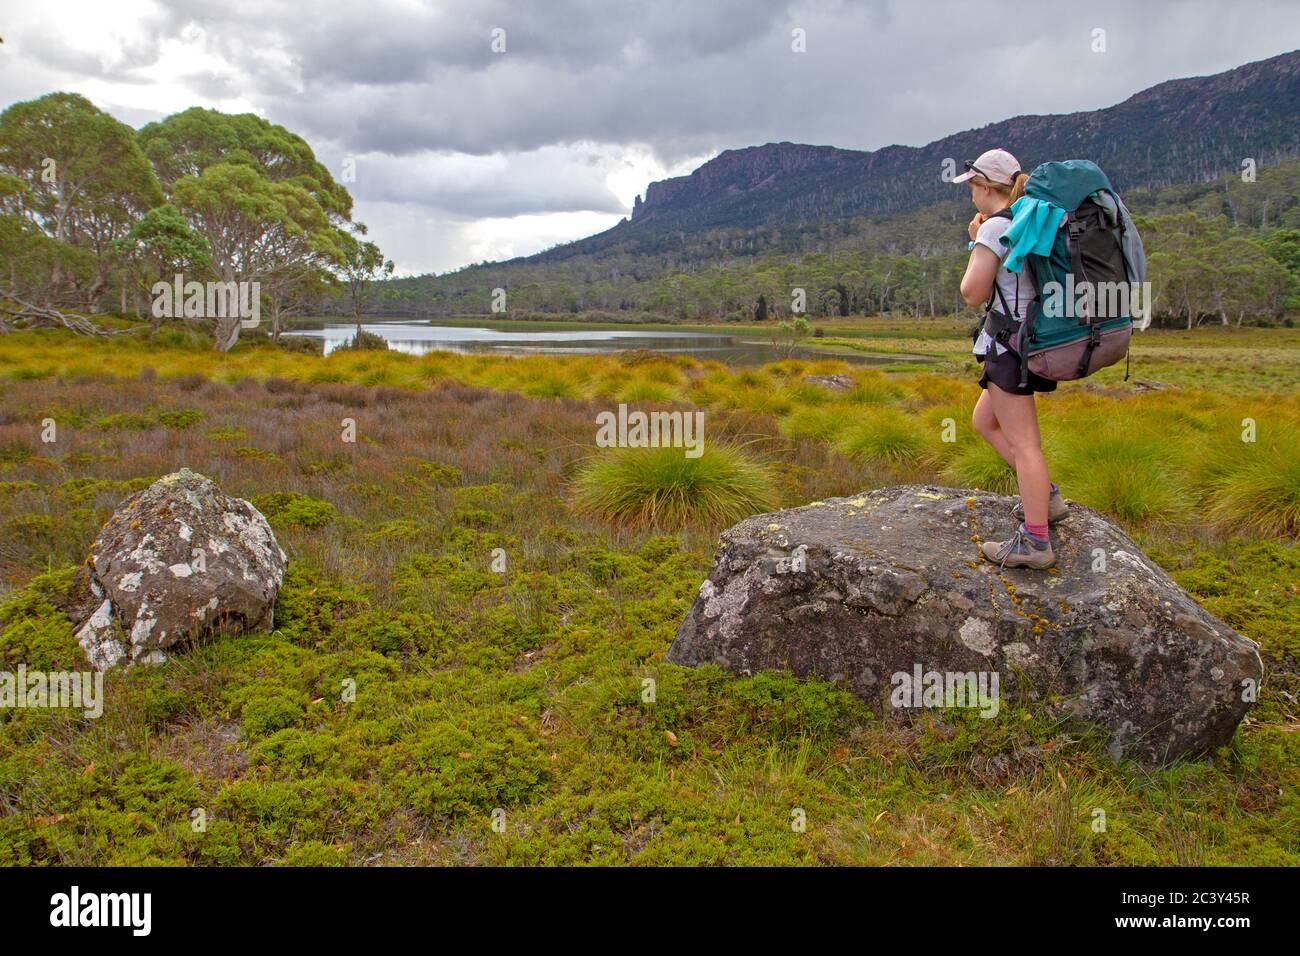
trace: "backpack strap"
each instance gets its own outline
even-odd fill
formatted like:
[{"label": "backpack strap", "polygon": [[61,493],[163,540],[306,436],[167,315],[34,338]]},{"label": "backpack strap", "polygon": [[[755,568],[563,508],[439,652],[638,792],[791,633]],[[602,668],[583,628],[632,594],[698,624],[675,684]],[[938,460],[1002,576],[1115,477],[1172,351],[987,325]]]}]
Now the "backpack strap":
[{"label": "backpack strap", "polygon": [[[1005,298],[1002,293],[996,280],[996,271],[995,278],[989,298],[985,306],[986,313],[992,310],[995,298],[1000,299],[1004,314],[1010,318],[1016,314],[1008,309]],[[999,218],[1013,219],[1013,215],[1009,207],[1005,207],[987,217],[986,221]]]},{"label": "backpack strap", "polygon": [[1018,321],[1018,313],[1013,311],[1009,307],[995,275],[995,278],[989,300],[985,308],[986,312],[991,312],[995,299],[1001,304],[1002,310],[1002,314],[1013,323]]},{"label": "backpack strap", "polygon": [[1090,323],[1088,339],[1076,370],[1076,379],[1085,377],[1094,350],[1100,343],[1101,339],[1099,325]]}]

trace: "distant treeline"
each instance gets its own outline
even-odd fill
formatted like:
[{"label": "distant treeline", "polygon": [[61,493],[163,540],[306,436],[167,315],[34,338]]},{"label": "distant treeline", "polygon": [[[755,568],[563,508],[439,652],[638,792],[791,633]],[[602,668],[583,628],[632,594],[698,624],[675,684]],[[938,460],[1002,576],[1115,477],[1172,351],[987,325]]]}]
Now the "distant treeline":
[{"label": "distant treeline", "polygon": [[[967,259],[965,227],[972,211],[967,203],[952,201],[889,218],[854,218],[782,227],[649,236],[597,254],[568,254],[564,247],[504,263],[478,265],[443,275],[391,280],[376,290],[375,310],[418,315],[491,314],[494,290],[504,288],[507,313],[648,313],[685,320],[740,321],[789,318],[801,295],[806,315],[813,318],[869,313],[914,317],[958,314],[966,308],[957,290]],[[1147,243],[1155,320],[1163,324],[1278,322],[1300,307],[1300,161],[1260,169],[1252,183],[1238,177],[1132,192],[1125,198]]]}]

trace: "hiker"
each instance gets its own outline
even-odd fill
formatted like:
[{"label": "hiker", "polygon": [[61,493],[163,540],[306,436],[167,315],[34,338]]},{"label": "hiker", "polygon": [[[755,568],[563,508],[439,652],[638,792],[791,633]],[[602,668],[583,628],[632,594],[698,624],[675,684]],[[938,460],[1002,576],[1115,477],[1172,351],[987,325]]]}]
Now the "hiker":
[{"label": "hiker", "polygon": [[[1041,444],[1034,393],[1055,391],[1058,383],[1030,372],[1023,376],[1019,357],[1010,347],[990,335],[985,321],[972,350],[984,363],[980,384],[984,391],[973,410],[973,426],[1016,472],[1021,502],[1015,512],[1023,520],[1007,541],[982,543],[983,556],[1004,566],[1046,569],[1056,562],[1049,538],[1049,526],[1069,513],[1057,486],[1050,479]],[[986,314],[997,312],[1013,322],[1023,321],[1035,294],[1029,276],[1008,270],[1003,263],[1011,250],[1000,241],[1012,221],[1003,211],[1023,196],[1028,174],[1022,171],[1018,160],[1006,150],[992,149],[965,165],[966,171],[953,180],[967,183],[977,212],[968,225],[971,255],[959,289],[965,302],[972,307],[987,303]]]}]

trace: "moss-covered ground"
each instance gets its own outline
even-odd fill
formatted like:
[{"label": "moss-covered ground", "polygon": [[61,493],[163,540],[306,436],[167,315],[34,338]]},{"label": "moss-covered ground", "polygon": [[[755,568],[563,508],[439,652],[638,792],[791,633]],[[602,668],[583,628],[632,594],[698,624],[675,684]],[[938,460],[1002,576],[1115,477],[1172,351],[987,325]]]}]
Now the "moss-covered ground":
[{"label": "moss-covered ground", "polygon": [[[1290,329],[1156,333],[1135,348],[1135,376],[1177,388],[1137,390],[1116,369],[1043,400],[1045,447],[1065,494],[1106,510],[1213,612],[1261,644],[1268,672],[1260,703],[1229,746],[1207,759],[1155,771],[1111,763],[1097,738],[1025,710],[927,712],[905,722],[885,717],[835,686],[768,673],[745,678],[669,665],[662,658],[709,565],[717,526],[611,526],[571,507],[575,476],[597,455],[595,415],[617,403],[705,410],[707,439],[738,447],[769,470],[782,505],[916,479],[1010,490],[1010,475],[970,431],[969,412],[978,393],[957,326],[866,323],[847,331],[879,350],[932,351],[950,360],[940,371],[891,372],[792,360],[753,370],[647,355],[516,358],[359,352],[316,357],[251,342],[222,357],[175,335],[96,342],[50,333],[0,335],[0,670],[84,668],[65,613],[73,572],[116,503],[161,475],[186,465],[263,508],[291,560],[272,632],[210,640],[156,667],[109,673],[102,718],[46,709],[0,710],[0,863],[25,864],[1152,864],[1300,864],[1300,551],[1300,396],[1300,339]],[[856,387],[840,393],[801,382],[807,373],[853,374]]]}]

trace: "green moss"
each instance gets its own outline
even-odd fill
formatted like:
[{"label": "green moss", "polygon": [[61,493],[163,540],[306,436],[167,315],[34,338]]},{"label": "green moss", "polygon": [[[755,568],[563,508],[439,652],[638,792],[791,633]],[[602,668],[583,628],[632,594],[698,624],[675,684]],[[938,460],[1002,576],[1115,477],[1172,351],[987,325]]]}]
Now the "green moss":
[{"label": "green moss", "polygon": [[537,737],[512,726],[495,726],[489,734],[484,727],[476,733],[445,722],[418,733],[400,753],[389,756],[387,768],[403,796],[419,813],[435,819],[443,818],[489,820],[494,810],[514,807],[539,794],[549,777],[550,763]]},{"label": "green moss", "polygon": [[374,822],[373,810],[377,802],[376,796],[369,788],[344,779],[328,777],[307,777],[292,781],[237,780],[222,788],[214,801],[215,814],[233,824],[248,844],[247,853],[257,860],[278,858],[293,846],[309,841],[327,841],[347,827],[362,827]]},{"label": "green moss", "polygon": [[422,594],[432,589],[438,589],[454,600],[463,601],[483,592],[503,587],[503,577],[489,569],[487,549],[482,549],[483,563],[478,567],[460,557],[449,554],[438,555],[416,554],[399,564],[394,573],[393,584],[395,597],[408,603],[418,602]]},{"label": "green moss", "polygon": [[32,670],[53,671],[84,669],[84,657],[76,641],[72,623],[61,610],[68,600],[76,568],[68,567],[37,576],[27,586],[0,599],[0,666],[11,666],[22,663]]},{"label": "green moss", "polygon": [[126,479],[106,479],[86,477],[68,479],[54,489],[54,496],[68,503],[86,503],[92,501],[99,495],[112,496],[119,499],[148,487],[154,482],[155,478],[145,477]]},{"label": "green moss", "polygon": [[294,725],[304,718],[308,701],[305,694],[276,683],[265,681],[258,681],[229,690],[225,697],[242,719],[245,733],[250,737],[264,736]]},{"label": "green moss", "polygon": [[416,612],[383,610],[379,611],[364,611],[341,622],[336,632],[340,641],[383,654],[415,654],[432,651],[442,646],[445,639],[445,628],[442,622],[430,615]]},{"label": "green moss", "polygon": [[320,647],[336,640],[336,630],[341,621],[364,610],[370,604],[363,591],[352,584],[324,579],[311,569],[295,561],[289,565],[275,608],[275,620],[277,632],[293,643],[306,647]]},{"label": "green moss", "polygon": [[421,536],[424,530],[421,524],[410,519],[394,519],[383,523],[373,531],[367,532],[365,536],[367,540],[379,542],[384,541],[400,541],[413,540]]},{"label": "green moss", "polygon": [[164,759],[150,758],[141,753],[129,753],[123,757],[120,767],[105,788],[105,793],[125,814],[134,814],[156,824],[168,819],[188,819],[190,809],[201,804],[202,798],[201,791],[192,773],[176,762]]},{"label": "green moss", "polygon": [[279,461],[279,456],[272,452],[260,449],[250,446],[237,446],[231,450],[238,457],[245,460],[272,462]]},{"label": "green moss", "polygon": [[447,486],[458,484],[462,476],[460,469],[446,463],[422,461],[417,463],[417,474],[436,484]]},{"label": "green moss", "polygon": [[458,507],[452,510],[449,516],[450,520],[460,525],[472,528],[486,529],[498,527],[501,523],[500,517],[493,512],[482,508]]},{"label": "green moss", "polygon": [[1277,659],[1300,660],[1300,592],[1295,584],[1300,578],[1300,547],[1264,540],[1234,540],[1212,551],[1199,550],[1193,547],[1154,547],[1148,553],[1165,567],[1176,581],[1193,595],[1212,613],[1243,634],[1260,643],[1264,653]]},{"label": "green moss", "polygon": [[147,430],[154,427],[159,423],[157,417],[151,414],[143,413],[119,413],[98,418],[94,423],[96,428],[111,430]]},{"label": "green moss", "polygon": [[166,427],[177,429],[184,429],[203,420],[204,416],[202,412],[194,409],[169,409],[158,413],[158,421]]},{"label": "green moss", "polygon": [[44,489],[39,485],[31,481],[2,481],[0,484],[0,494],[41,493]]},{"label": "green moss", "polygon": [[330,502],[297,492],[276,492],[255,497],[252,502],[271,523],[316,529],[328,524],[337,514],[337,510]]},{"label": "green moss", "polygon": [[248,434],[243,428],[235,426],[220,426],[209,429],[205,432],[205,436],[212,441],[219,441],[223,442],[238,441],[244,440],[248,438]]}]

